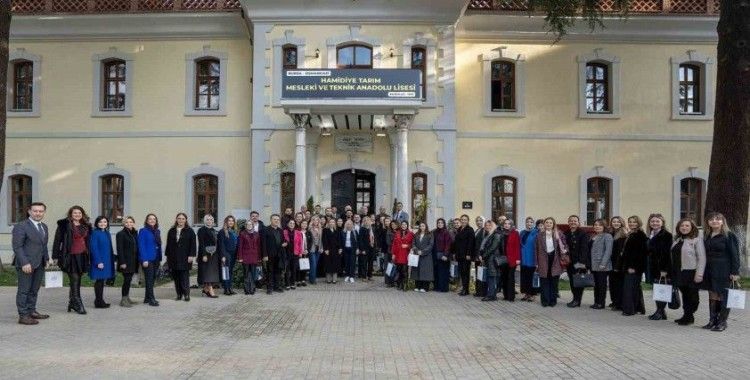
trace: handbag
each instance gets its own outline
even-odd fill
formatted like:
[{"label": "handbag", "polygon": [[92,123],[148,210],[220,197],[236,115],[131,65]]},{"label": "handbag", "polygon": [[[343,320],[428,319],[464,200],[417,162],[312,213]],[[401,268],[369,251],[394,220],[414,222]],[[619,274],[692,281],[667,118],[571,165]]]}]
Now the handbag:
[{"label": "handbag", "polygon": [[309,258],[300,258],[299,261],[299,270],[309,270],[310,268],[310,263]]},{"label": "handbag", "polygon": [[476,275],[476,279],[479,281],[483,282],[487,282],[486,281],[487,274],[484,266],[481,266],[477,267]]},{"label": "handbag", "polygon": [[681,307],[681,303],[679,291],[677,287],[672,287],[672,294],[670,302],[668,304],[669,309],[676,310],[680,308]]},{"label": "handbag", "polygon": [[508,260],[506,255],[495,255],[494,257],[493,255],[493,260],[496,267],[500,267],[508,264]]},{"label": "handbag", "polygon": [[661,302],[672,302],[673,289],[672,285],[664,284],[658,282],[653,285],[653,300]]},{"label": "handbag", "polygon": [[451,262],[450,269],[450,277],[455,278],[456,278],[459,276],[458,271],[458,263],[456,262]]},{"label": "handbag", "polygon": [[411,253],[409,253],[408,258],[408,266],[411,267],[418,267],[419,265],[419,255]]},{"label": "handbag", "polygon": [[735,280],[728,289],[727,304],[727,308],[732,309],[745,309],[746,303],[746,292],[740,289],[739,283]]},{"label": "handbag", "polygon": [[385,275],[392,278],[394,277],[395,269],[396,269],[394,264],[391,262],[390,261],[387,265],[385,272]]},{"label": "handbag", "polygon": [[222,265],[222,280],[226,281],[230,279],[230,275],[229,266],[224,265],[223,267]]},{"label": "handbag", "polygon": [[594,277],[592,273],[577,273],[573,275],[572,281],[573,287],[579,288],[594,287]]},{"label": "handbag", "polygon": [[63,276],[62,271],[45,271],[45,288],[63,288]]},{"label": "handbag", "polygon": [[540,288],[540,279],[539,274],[535,272],[533,275],[532,280],[532,288]]}]

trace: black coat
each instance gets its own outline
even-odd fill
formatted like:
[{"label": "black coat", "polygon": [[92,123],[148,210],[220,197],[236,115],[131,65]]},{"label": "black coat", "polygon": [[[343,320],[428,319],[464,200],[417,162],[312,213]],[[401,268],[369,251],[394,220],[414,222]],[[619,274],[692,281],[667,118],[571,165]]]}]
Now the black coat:
[{"label": "black coat", "polygon": [[[55,234],[52,250],[52,259],[57,261],[60,268],[67,273],[70,268],[72,256],[70,254],[73,241],[73,236],[72,221],[66,218],[57,221],[57,228]],[[89,241],[92,231],[91,225],[86,224],[85,226],[87,230],[87,237],[85,240],[86,250],[80,263],[85,267],[81,268],[84,272],[88,272],[90,266],[89,251],[90,253]]]},{"label": "black coat", "polygon": [[167,263],[170,270],[190,270],[193,265],[187,261],[189,257],[195,258],[196,254],[196,234],[189,226],[185,226],[181,232],[179,240],[176,239],[177,231],[176,227],[172,227],[168,232],[165,253],[167,257]]},{"label": "black coat", "polygon": [[569,269],[573,269],[575,264],[584,264],[588,270],[591,266],[589,244],[590,238],[588,234],[579,228],[575,232],[569,231],[565,232],[565,241],[568,248],[568,254],[570,258],[570,262]]},{"label": "black coat", "polygon": [[274,228],[269,226],[263,230],[262,239],[262,254],[263,258],[282,258],[284,254],[284,249],[281,245],[283,242],[283,230],[280,228]]},{"label": "black coat", "polygon": [[454,238],[452,245],[452,253],[457,261],[466,261],[465,256],[474,256],[475,233],[471,226],[466,226],[458,230]]},{"label": "black coat", "polygon": [[729,275],[739,275],[740,266],[739,245],[737,237],[731,232],[727,235],[721,234],[711,237],[709,231],[704,243],[706,250],[707,263],[704,276],[704,280],[701,288],[722,294],[726,294],[726,289],[730,287]]},{"label": "black coat", "polygon": [[612,253],[612,267],[614,271],[618,271],[623,272],[622,263],[622,255],[624,247],[625,242],[628,237],[621,237],[613,240]]},{"label": "black coat", "polygon": [[663,228],[654,237],[649,239],[647,244],[648,250],[648,258],[649,262],[646,280],[649,281],[653,280],[658,281],[660,277],[660,272],[667,272],[667,277],[671,271],[671,248],[673,241],[673,235]]},{"label": "black coat", "polygon": [[[116,234],[117,269],[120,273],[128,274],[137,273],[139,268],[138,249],[138,232],[136,229],[130,230],[124,228]],[[124,269],[120,267],[123,265],[127,265]]]},{"label": "black coat", "polygon": [[358,243],[358,247],[361,253],[369,253],[373,251],[374,245],[370,241],[370,229],[364,227],[360,227],[358,236],[357,237]]},{"label": "black coat", "polygon": [[[340,247],[339,230],[330,230],[329,228],[325,228],[322,232],[321,242],[323,247],[323,251],[320,257],[321,263],[326,273],[338,273],[341,262],[341,256],[339,252]],[[327,256],[325,253],[326,250],[330,252]]]},{"label": "black coat", "polygon": [[648,250],[647,246],[648,238],[642,230],[638,230],[630,233],[625,242],[621,259],[621,270],[625,273],[630,269],[634,269],[639,274],[643,273],[646,270]]},{"label": "black coat", "polygon": [[482,255],[481,251],[480,253],[481,244],[487,234],[485,230],[483,228],[475,231],[474,236],[474,244],[473,246],[474,250],[473,254],[474,260],[478,262],[479,259]]},{"label": "black coat", "polygon": [[[355,230],[352,230],[351,233],[350,244],[351,242],[351,248],[354,250],[359,249],[359,241],[358,236]],[[339,245],[342,250],[345,249],[346,245],[346,235],[347,231],[343,229],[340,233],[340,238]]]}]

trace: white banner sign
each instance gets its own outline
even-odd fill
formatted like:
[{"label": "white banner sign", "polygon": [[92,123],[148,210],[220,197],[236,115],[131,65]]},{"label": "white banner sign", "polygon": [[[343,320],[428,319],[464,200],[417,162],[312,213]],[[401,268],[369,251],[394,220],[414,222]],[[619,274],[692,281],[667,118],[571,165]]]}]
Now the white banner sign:
[{"label": "white banner sign", "polygon": [[350,152],[364,152],[368,153],[373,151],[373,139],[371,134],[339,134],[335,135],[335,147],[337,151]]}]

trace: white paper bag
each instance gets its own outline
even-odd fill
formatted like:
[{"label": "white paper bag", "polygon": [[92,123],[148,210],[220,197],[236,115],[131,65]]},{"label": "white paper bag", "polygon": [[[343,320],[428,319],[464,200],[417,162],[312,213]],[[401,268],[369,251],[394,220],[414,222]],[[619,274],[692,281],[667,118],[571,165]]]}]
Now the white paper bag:
[{"label": "white paper bag", "polygon": [[63,275],[61,271],[45,271],[45,288],[63,288]]},{"label": "white paper bag", "polygon": [[393,277],[395,270],[395,265],[391,262],[389,262],[386,268],[385,274],[389,277]]},{"label": "white paper bag", "polygon": [[230,279],[230,275],[229,268],[228,266],[222,266],[222,280],[224,280],[225,281]]},{"label": "white paper bag", "polygon": [[452,262],[450,268],[450,275],[452,278],[456,278],[459,277],[458,264],[457,262]]},{"label": "white paper bag", "polygon": [[411,267],[418,267],[419,263],[419,255],[414,254],[410,253],[408,256],[408,266]]},{"label": "white paper bag", "polygon": [[477,268],[477,280],[480,281],[485,282],[486,280],[486,274],[485,267],[481,266],[480,266],[478,267]]},{"label": "white paper bag", "polygon": [[259,281],[263,278],[263,271],[262,267],[258,266],[257,268],[256,266],[256,280]]},{"label": "white paper bag", "polygon": [[310,265],[309,258],[300,258],[299,261],[299,269],[302,270],[308,270],[310,269]]},{"label": "white paper bag", "polygon": [[664,284],[653,284],[653,300],[656,301],[667,302],[671,302],[672,298],[672,286]]},{"label": "white paper bag", "polygon": [[745,309],[746,297],[746,293],[744,290],[736,289],[728,289],[727,308],[732,309]]}]

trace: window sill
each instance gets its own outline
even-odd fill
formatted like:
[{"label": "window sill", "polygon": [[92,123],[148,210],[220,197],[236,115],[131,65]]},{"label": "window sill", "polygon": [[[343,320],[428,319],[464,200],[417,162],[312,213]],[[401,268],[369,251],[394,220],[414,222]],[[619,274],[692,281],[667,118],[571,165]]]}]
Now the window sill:
[{"label": "window sill", "polygon": [[679,120],[683,121],[685,120],[708,121],[713,120],[713,115],[699,114],[673,114],[671,118],[673,120]]},{"label": "window sill", "polygon": [[510,110],[506,111],[494,110],[485,110],[484,115],[486,117],[510,118],[522,118],[526,117],[525,112],[518,110]]},{"label": "window sill", "polygon": [[587,113],[579,113],[578,117],[581,119],[619,119],[621,114],[612,112],[604,113],[591,113],[585,112]]},{"label": "window sill", "polygon": [[8,110],[6,114],[8,118],[29,118],[40,117],[40,112],[37,110],[24,111],[18,110]]},{"label": "window sill", "polygon": [[130,110],[114,111],[109,111],[96,110],[92,111],[91,117],[101,118],[114,117],[132,117],[132,113]]},{"label": "window sill", "polygon": [[220,110],[198,110],[190,109],[192,110],[187,110],[185,111],[184,116],[227,116],[227,114],[226,110],[218,109]]}]

